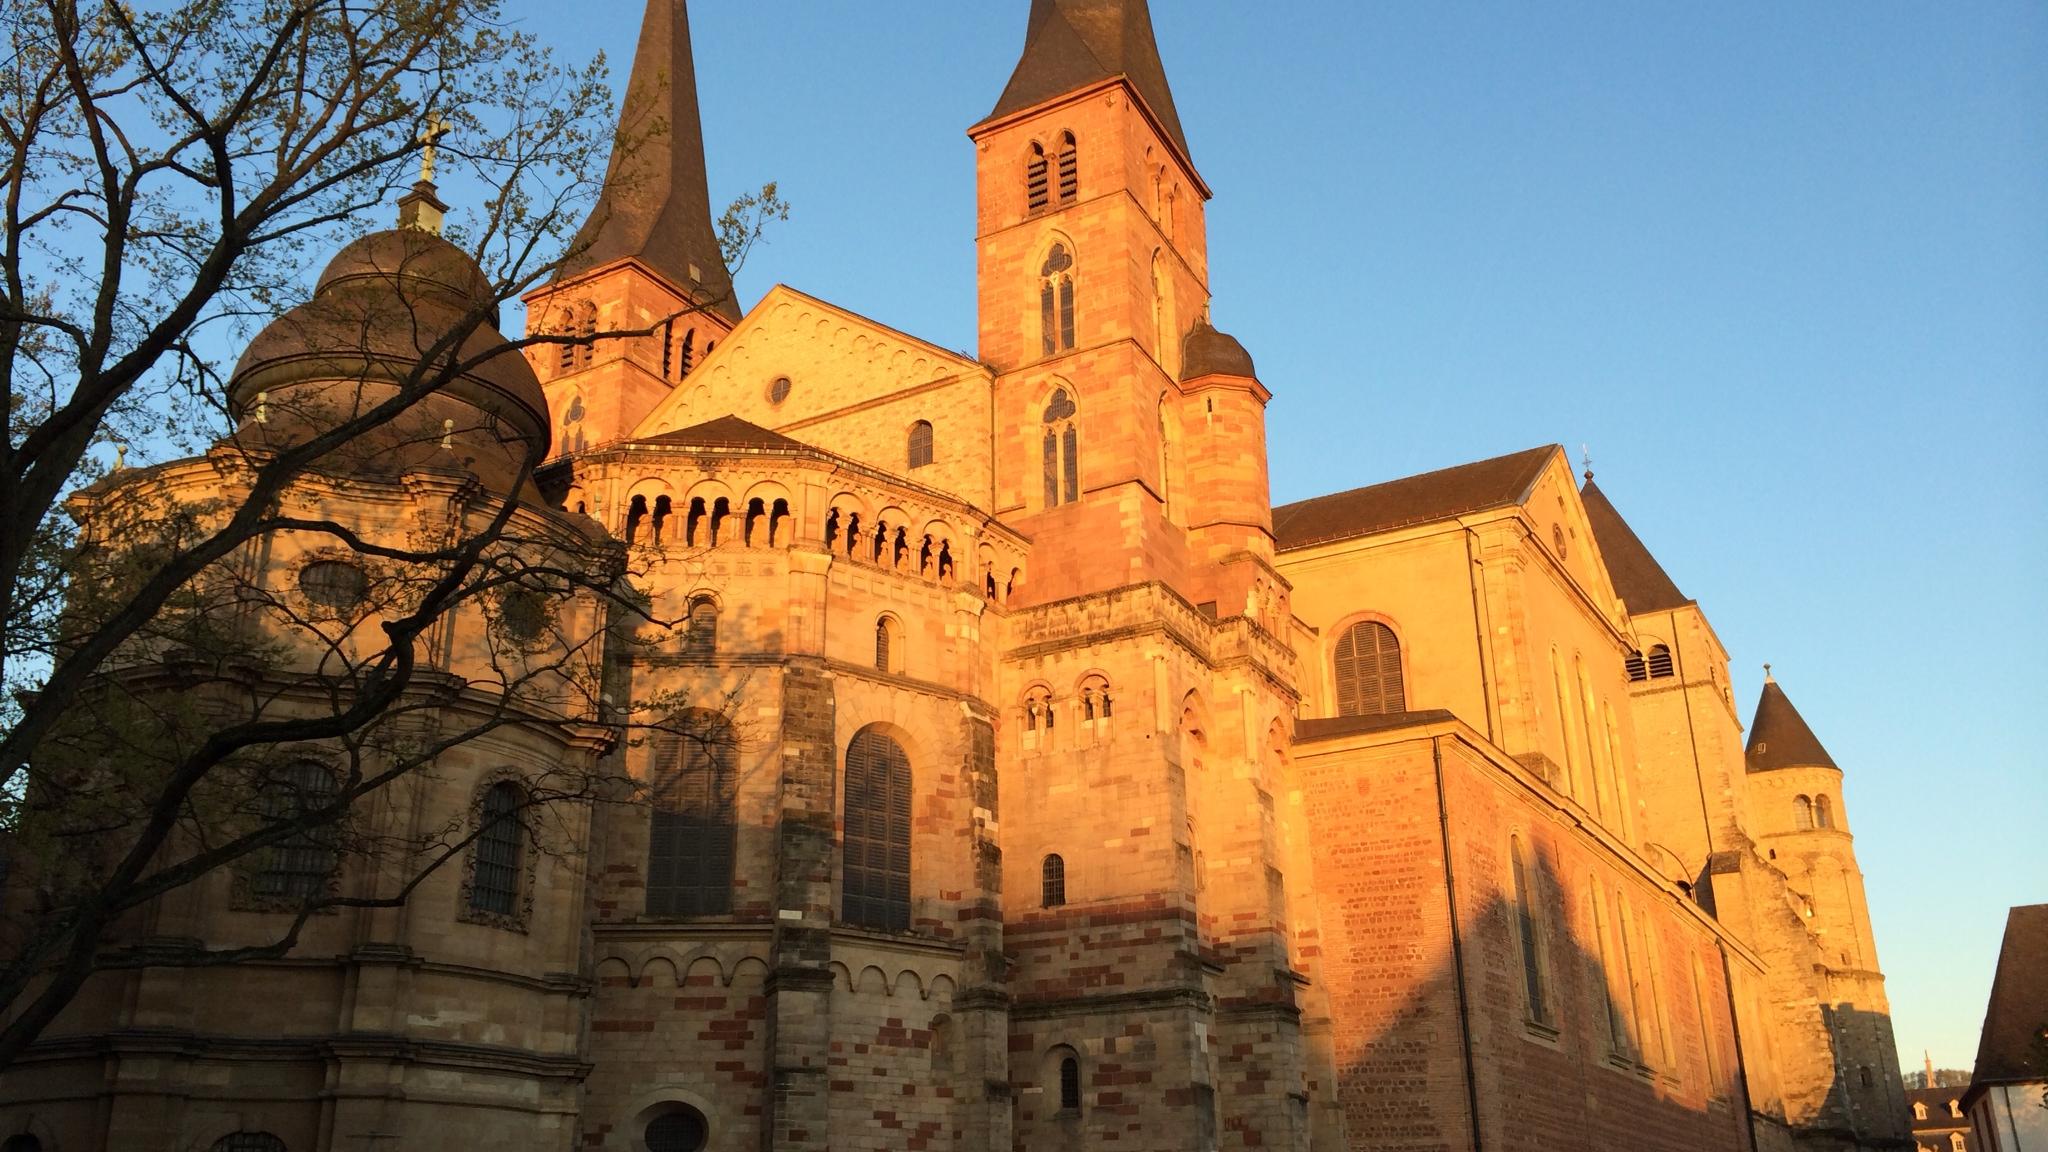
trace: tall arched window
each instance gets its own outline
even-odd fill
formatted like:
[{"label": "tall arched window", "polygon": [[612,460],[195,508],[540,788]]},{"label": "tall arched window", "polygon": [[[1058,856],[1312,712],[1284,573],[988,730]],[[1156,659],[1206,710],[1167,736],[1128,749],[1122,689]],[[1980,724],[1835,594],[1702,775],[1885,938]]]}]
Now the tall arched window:
[{"label": "tall arched window", "polygon": [[1814,796],[1813,807],[1814,827],[1821,829],[1832,829],[1835,825],[1832,803],[1830,797],[1824,794]]},{"label": "tall arched window", "polygon": [[474,869],[469,899],[471,910],[506,916],[514,914],[518,901],[524,850],[521,816],[523,797],[519,786],[509,781],[500,781],[485,792],[479,816],[479,827],[474,846]]},{"label": "tall arched window", "polygon": [[653,740],[650,782],[653,802],[645,893],[648,916],[689,916],[725,914],[730,911],[734,847],[733,792],[738,751],[736,735],[727,719],[714,713],[690,712],[678,718]]},{"label": "tall arched window", "polygon": [[691,601],[683,643],[683,655],[692,658],[708,658],[714,656],[717,650],[718,606],[709,596],[701,596]]},{"label": "tall arched window", "polygon": [[1627,1056],[1630,1051],[1628,1027],[1623,1017],[1621,997],[1617,996],[1615,987],[1616,975],[1612,959],[1611,923],[1604,893],[1596,878],[1590,878],[1587,889],[1587,902],[1591,910],[1591,927],[1596,946],[1596,989],[1604,1011],[1610,1050],[1618,1056]]},{"label": "tall arched window", "polygon": [[1044,147],[1035,141],[1030,146],[1027,156],[1026,181],[1027,213],[1034,215],[1045,210],[1050,203],[1049,163]]},{"label": "tall arched window", "polygon": [[898,625],[892,617],[884,616],[877,619],[875,633],[874,665],[877,671],[885,673],[900,672],[902,656]]},{"label": "tall arched window", "polygon": [[934,455],[934,432],[932,423],[923,419],[912,424],[908,438],[908,467],[912,469],[922,468],[933,463]]},{"label": "tall arched window", "polygon": [[687,376],[692,370],[694,363],[694,328],[685,332],[678,348],[676,357],[679,376]]},{"label": "tall arched window", "polygon": [[1663,644],[1656,644],[1651,647],[1647,659],[1647,670],[1650,678],[1668,678],[1675,674],[1673,655],[1669,647]]},{"label": "tall arched window", "polygon": [[1074,290],[1074,258],[1064,242],[1056,242],[1050,248],[1041,266],[1040,283],[1042,335],[1042,351],[1046,357],[1075,347],[1076,314]]},{"label": "tall arched window", "polygon": [[889,931],[907,930],[910,925],[910,867],[911,775],[907,755],[896,741],[871,727],[856,734],[847,750],[844,822],[844,860],[842,894],[842,919],[848,924]]},{"label": "tall arched window", "polygon": [[1814,813],[1813,804],[1810,798],[1804,795],[1798,795],[1793,800],[1795,829],[1800,830],[1811,830],[1814,826]]},{"label": "tall arched window", "polygon": [[[261,869],[252,877],[251,890],[259,897],[301,900],[323,893],[337,863],[334,827],[330,824],[301,828],[263,853]],[[340,789],[333,771],[317,761],[304,760],[289,764],[281,774],[265,783],[260,803],[264,824],[273,827],[297,823],[310,811],[330,805]]]},{"label": "tall arched window", "polygon": [[1046,507],[1052,507],[1078,499],[1079,487],[1077,406],[1067,389],[1055,390],[1043,415],[1043,480]]},{"label": "tall arched window", "polygon": [[1066,876],[1063,858],[1057,854],[1048,854],[1042,862],[1041,888],[1042,906],[1048,908],[1062,906],[1066,903]]},{"label": "tall arched window", "polygon": [[1075,203],[1078,196],[1078,151],[1076,139],[1071,132],[1064,132],[1061,137],[1058,158],[1058,200],[1062,206]]},{"label": "tall arched window", "polygon": [[1523,979],[1528,1019],[1536,1023],[1548,1025],[1551,1019],[1542,954],[1543,940],[1525,843],[1520,836],[1511,837],[1511,862],[1513,893],[1523,972]]},{"label": "tall arched window", "polygon": [[1062,1111],[1079,1112],[1081,1105],[1081,1081],[1077,1057],[1069,1055],[1062,1058],[1060,1062],[1060,1106]]},{"label": "tall arched window", "polygon": [[1339,640],[1335,655],[1336,700],[1338,716],[1350,716],[1398,713],[1406,710],[1399,643],[1390,627],[1376,621],[1362,621],[1349,628]]}]

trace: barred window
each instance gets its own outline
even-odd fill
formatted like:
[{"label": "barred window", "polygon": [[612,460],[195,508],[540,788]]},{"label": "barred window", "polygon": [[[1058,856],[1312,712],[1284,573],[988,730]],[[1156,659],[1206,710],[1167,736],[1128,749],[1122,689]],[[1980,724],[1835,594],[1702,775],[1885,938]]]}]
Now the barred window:
[{"label": "barred window", "polygon": [[1049,854],[1043,859],[1041,884],[1042,896],[1042,906],[1047,908],[1063,906],[1066,902],[1066,878],[1063,858],[1057,854]]},{"label": "barred window", "polygon": [[[252,891],[260,896],[302,900],[323,892],[337,862],[332,825],[300,829],[264,853],[262,867],[252,880]],[[340,789],[333,773],[323,763],[307,760],[289,764],[281,775],[266,784],[261,799],[261,813],[266,825],[289,824],[332,802]]]},{"label": "barred window", "polygon": [[1406,710],[1401,655],[1398,640],[1390,627],[1377,621],[1362,621],[1350,627],[1340,638],[1335,655],[1336,703],[1338,716],[1353,716],[1397,713]]},{"label": "barred window", "polygon": [[513,915],[517,904],[524,849],[521,813],[523,798],[520,788],[511,781],[494,784],[485,794],[481,808],[479,829],[474,848],[475,864],[470,896],[472,910],[500,915]]},{"label": "barred window", "polygon": [[287,1146],[281,1138],[267,1132],[238,1131],[221,1137],[211,1145],[210,1152],[287,1152]]},{"label": "barred window", "polygon": [[930,421],[919,420],[912,425],[908,438],[908,467],[914,470],[934,463],[934,429]]},{"label": "barred window", "polygon": [[847,750],[842,918],[846,923],[877,929],[899,931],[910,928],[910,865],[911,775],[907,755],[895,740],[870,727],[856,734]]},{"label": "barred window", "polygon": [[1060,1065],[1060,1106],[1062,1110],[1077,1111],[1081,1108],[1081,1092],[1080,1075],[1077,1057],[1067,1056],[1062,1059]]},{"label": "barred window", "polygon": [[651,916],[721,915],[730,912],[735,832],[733,797],[738,749],[736,736],[728,720],[714,713],[688,712],[671,723],[674,730],[661,733],[652,741],[653,761],[650,779],[653,793],[646,888],[646,913]]},{"label": "barred window", "polygon": [[300,570],[298,578],[299,588],[308,600],[319,606],[338,609],[352,609],[363,601],[367,587],[367,577],[362,569],[351,563],[335,560],[316,560]]}]

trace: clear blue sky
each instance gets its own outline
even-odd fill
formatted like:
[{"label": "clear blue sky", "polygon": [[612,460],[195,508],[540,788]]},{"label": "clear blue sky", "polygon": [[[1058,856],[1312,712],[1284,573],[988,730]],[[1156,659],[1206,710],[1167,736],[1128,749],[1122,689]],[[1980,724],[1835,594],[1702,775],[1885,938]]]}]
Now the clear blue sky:
[{"label": "clear blue sky", "polygon": [[[1157,3],[1156,30],[1195,161],[1216,194],[1208,211],[1215,321],[1245,341],[1275,397],[1268,416],[1276,503],[1552,442],[1590,445],[1601,484],[1731,649],[1744,715],[1754,704],[1765,660],[1847,773],[1847,795],[1905,1064],[1970,1065],[2007,905],[2048,901],[2048,756],[2025,725],[2047,713],[2048,423],[2048,6],[2023,3]],[[972,155],[963,130],[991,109],[1021,46],[1028,1],[775,4],[696,0],[693,18],[714,203],[774,178],[795,209],[741,276],[743,303],[782,281],[951,348],[975,348]],[[578,58],[605,49],[622,81],[641,6],[630,0],[575,5],[509,0],[520,20]]]}]

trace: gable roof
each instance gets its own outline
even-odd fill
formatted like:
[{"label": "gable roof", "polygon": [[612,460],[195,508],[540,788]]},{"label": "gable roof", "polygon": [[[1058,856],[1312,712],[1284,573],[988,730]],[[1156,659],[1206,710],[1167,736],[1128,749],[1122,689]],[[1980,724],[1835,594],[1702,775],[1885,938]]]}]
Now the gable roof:
[{"label": "gable roof", "polygon": [[1101,81],[1120,76],[1126,79],[1183,157],[1190,155],[1158,51],[1146,0],[1032,0],[1025,47],[1007,85],[985,123],[1024,110]]},{"label": "gable roof", "polygon": [[675,284],[698,292],[728,321],[737,322],[741,315],[711,216],[696,84],[685,0],[648,0],[603,188],[556,277],[560,281],[621,258],[636,257]]},{"label": "gable roof", "polygon": [[1273,510],[1273,528],[1278,550],[1285,551],[1451,518],[1468,513],[1525,502],[1550,460],[1564,451],[1555,444],[1284,505]]},{"label": "gable roof", "polygon": [[1758,772],[1797,767],[1823,767],[1839,769],[1792,703],[1774,679],[1766,679],[1753,719],[1745,754],[1747,772]]},{"label": "gable roof", "polygon": [[1972,1077],[1972,1088],[1988,1083],[2048,1080],[2048,1060],[2043,1057],[2043,1031],[2048,1028],[2048,925],[2048,903],[2011,907],[1983,1024]]},{"label": "gable roof", "polygon": [[634,443],[727,448],[740,448],[791,451],[812,451],[811,446],[732,415],[725,415],[688,427],[637,439]]},{"label": "gable roof", "polygon": [[1693,603],[1678,587],[1596,484],[1588,479],[1581,489],[1582,500],[1592,532],[1615,589],[1631,614],[1682,607]]}]

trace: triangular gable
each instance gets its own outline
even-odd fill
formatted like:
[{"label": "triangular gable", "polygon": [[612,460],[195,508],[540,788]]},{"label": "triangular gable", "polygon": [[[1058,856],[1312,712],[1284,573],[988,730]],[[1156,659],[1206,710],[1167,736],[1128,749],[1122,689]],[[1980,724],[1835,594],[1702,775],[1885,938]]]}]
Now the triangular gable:
[{"label": "triangular gable", "polygon": [[[774,286],[667,397],[635,427],[633,438],[650,438],[730,414],[765,428],[780,428],[968,374],[989,375],[978,362],[780,284]],[[777,379],[789,379],[788,390],[778,396]]]},{"label": "triangular gable", "polygon": [[1534,526],[1539,542],[1605,613],[1615,612],[1618,596],[1576,476],[1563,449],[1554,445],[1522,503],[1524,517]]}]

